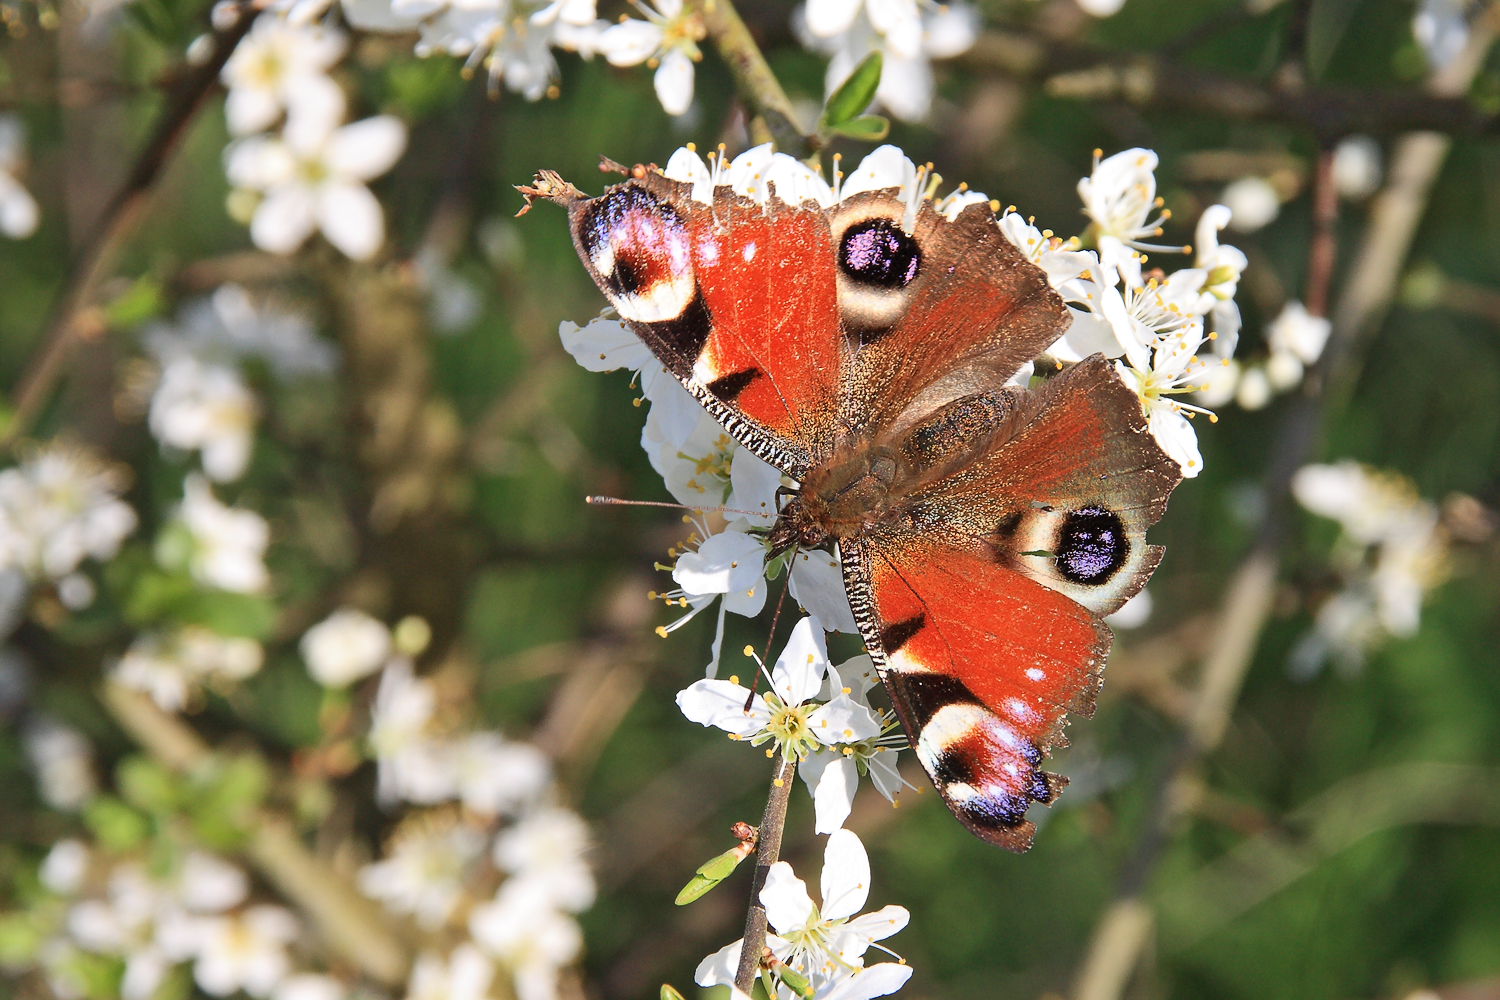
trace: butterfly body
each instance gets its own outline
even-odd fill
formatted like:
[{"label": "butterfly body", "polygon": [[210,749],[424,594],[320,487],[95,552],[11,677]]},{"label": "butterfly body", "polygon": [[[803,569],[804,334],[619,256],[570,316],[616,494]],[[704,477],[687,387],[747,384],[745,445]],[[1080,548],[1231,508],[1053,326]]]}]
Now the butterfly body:
[{"label": "butterfly body", "polygon": [[954,814],[979,837],[1016,851],[1029,847],[1033,826],[1023,818],[1031,802],[1052,802],[1066,780],[1039,770],[1040,759],[1063,738],[1067,712],[1091,714],[1112,634],[1102,618],[1140,590],[1163,554],[1143,539],[1181,473],[1150,436],[1139,402],[1102,357],[1094,356],[1030,389],[1012,378],[1066,329],[1067,311],[1040,271],[1003,237],[987,204],[974,204],[949,218],[908,188],[863,190],[828,205],[783,203],[772,187],[761,203],[721,185],[708,191],[638,167],[631,179],[589,199],[553,174],[543,173],[527,192],[565,205],[580,258],[622,318],[684,386],[743,446],[799,482],[768,534],[772,552],[838,543],[851,610],[922,764]]}]

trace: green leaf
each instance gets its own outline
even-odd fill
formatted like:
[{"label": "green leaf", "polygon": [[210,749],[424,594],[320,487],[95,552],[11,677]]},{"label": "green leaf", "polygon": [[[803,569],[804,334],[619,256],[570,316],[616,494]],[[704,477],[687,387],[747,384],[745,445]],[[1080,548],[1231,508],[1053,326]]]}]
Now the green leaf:
[{"label": "green leaf", "polygon": [[173,776],[164,768],[147,758],[137,755],[124,759],[118,767],[116,775],[118,788],[126,801],[131,805],[147,813],[162,815],[175,811],[180,801],[179,789]]},{"label": "green leaf", "polygon": [[123,328],[134,327],[161,314],[165,307],[162,286],[153,276],[142,276],[105,306],[103,311],[106,319],[111,326]]},{"label": "green leaf", "polygon": [[1019,553],[1019,555],[1046,558],[1055,558],[1056,554],[1050,551],[1041,549],[1037,549]]},{"label": "green leaf", "polygon": [[177,607],[183,623],[202,625],[223,636],[263,639],[269,636],[273,630],[276,616],[276,607],[267,597],[216,590],[194,592]]},{"label": "green leaf", "polygon": [[828,130],[833,134],[864,141],[874,142],[886,138],[890,130],[890,123],[883,115],[860,115]]},{"label": "green leaf", "polygon": [[22,911],[0,914],[0,965],[13,968],[30,964],[47,935],[31,913]]},{"label": "green leaf", "polygon": [[107,795],[100,795],[90,802],[83,812],[83,819],[101,845],[107,850],[115,852],[128,851],[142,842],[150,832],[147,819],[122,801]]},{"label": "green leaf", "polygon": [[269,773],[263,761],[253,754],[241,754],[220,761],[203,776],[198,778],[193,796],[187,807],[196,835],[213,847],[226,850],[233,849],[242,844],[254,823],[256,810],[265,795],[269,785]]},{"label": "green leaf", "polygon": [[699,898],[711,890],[731,874],[738,866],[745,856],[736,848],[717,856],[698,868],[696,873],[687,885],[680,891],[675,900],[676,905],[685,905]]},{"label": "green leaf", "polygon": [[663,984],[660,993],[660,1000],[684,1000],[683,995],[669,984]]},{"label": "green leaf", "polygon": [[828,99],[819,119],[818,128],[819,132],[839,132],[840,127],[861,115],[873,100],[880,81],[883,64],[882,54],[879,50],[869,53]]}]

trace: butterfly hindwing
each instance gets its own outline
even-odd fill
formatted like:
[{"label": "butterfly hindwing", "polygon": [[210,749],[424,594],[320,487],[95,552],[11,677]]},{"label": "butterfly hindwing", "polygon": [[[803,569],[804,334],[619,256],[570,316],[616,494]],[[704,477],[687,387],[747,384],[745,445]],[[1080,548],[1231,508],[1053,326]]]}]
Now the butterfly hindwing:
[{"label": "butterfly hindwing", "polygon": [[1109,628],[1086,608],[997,562],[937,539],[913,533],[887,535],[842,546],[845,577],[856,619],[919,760],[955,816],[980,838],[1018,852],[1028,848],[1034,827],[1024,817],[1032,801],[1051,802],[1066,780],[1040,770],[1042,755],[1060,742],[1065,715],[1071,708],[1089,714],[1111,638]]}]

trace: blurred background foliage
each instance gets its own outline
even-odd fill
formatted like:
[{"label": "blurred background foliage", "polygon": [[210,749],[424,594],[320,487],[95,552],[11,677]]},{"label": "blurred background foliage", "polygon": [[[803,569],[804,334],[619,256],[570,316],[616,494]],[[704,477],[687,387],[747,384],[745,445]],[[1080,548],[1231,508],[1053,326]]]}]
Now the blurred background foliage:
[{"label": "blurred background foliage", "polygon": [[[706,615],[664,641],[651,636],[653,565],[686,531],[670,512],[585,508],[584,493],[669,500],[637,443],[644,413],[625,374],[590,375],[559,348],[558,322],[591,318],[603,303],[575,258],[561,213],[544,208],[516,220],[517,185],[544,166],[597,191],[596,158],[661,163],[681,144],[746,146],[744,121],[725,67],[710,53],[699,66],[696,103],[680,120],[662,114],[646,73],[563,55],[560,95],[535,103],[490,96],[446,58],[417,60],[407,39],[366,36],[338,72],[360,113],[394,113],[411,125],[409,153],[374,187],[388,211],[389,246],[373,264],[350,264],[323,246],[289,259],[258,253],[224,209],[224,120],[214,104],[197,117],[101,291],[99,320],[33,435],[72,434],[135,470],[128,498],[147,519],[176,499],[186,464],[163,456],[126,396],[140,328],[230,279],[310,313],[345,358],[339,375],[284,385],[262,372],[253,385],[266,404],[249,475],[223,494],[268,516],[275,598],[169,613],[224,622],[267,643],[267,667],[229,699],[210,692],[193,724],[210,739],[252,744],[285,771],[318,744],[321,697],[296,658],[295,638],[334,607],[353,603],[388,621],[421,613],[436,633],[423,665],[470,671],[481,716],[555,754],[568,793],[595,830],[601,899],[586,915],[585,992],[602,999],[653,996],[663,980],[687,988],[699,959],[739,933],[749,869],[689,909],[671,903],[695,866],[726,847],[729,824],[759,815],[766,767],[760,756],[681,719],[672,696],[699,673],[713,626]],[[891,943],[918,971],[903,996],[957,999],[1068,994],[1116,884],[1158,824],[1168,843],[1144,890],[1161,915],[1128,996],[1255,998],[1403,997],[1428,986],[1452,997],[1500,996],[1500,552],[1491,541],[1467,547],[1423,611],[1420,632],[1376,650],[1362,671],[1292,679],[1287,659],[1329,582],[1332,523],[1270,504],[1262,488],[1290,401],[1198,425],[1206,472],[1181,486],[1152,539],[1167,546],[1148,624],[1120,635],[1096,718],[1074,723],[1058,768],[1074,778],[1027,856],[1009,856],[968,836],[930,792],[894,810],[866,791],[849,823],[872,849],[875,905],[896,901],[912,910],[912,925]],[[1262,12],[1217,0],[1130,0],[1116,17],[1094,21],[1064,0],[987,0],[987,34],[970,54],[942,65],[930,124],[894,126],[890,142],[1064,234],[1082,229],[1074,188],[1096,149],[1155,148],[1173,243],[1192,242],[1189,224],[1229,181],[1272,165],[1284,204],[1274,222],[1232,239],[1251,260],[1241,285],[1242,357],[1258,351],[1264,326],[1305,283],[1312,221],[1308,181],[1325,135],[1281,115],[1232,119],[1170,101],[1066,94],[1043,73],[1006,72],[1000,49],[1018,37],[1066,52],[1158,54],[1178,65],[1282,85],[1283,102],[1304,88],[1351,89],[1376,110],[1426,73],[1407,0],[1289,1]],[[1492,128],[1461,130],[1431,194],[1392,311],[1359,343],[1347,395],[1326,411],[1313,459],[1351,458],[1408,476],[1428,499],[1463,493],[1493,508],[1500,498],[1500,148]],[[97,213],[143,143],[184,47],[206,24],[199,0],[136,0],[116,30],[98,31],[67,8],[49,32],[28,7],[0,47],[0,103],[22,113],[31,133],[30,185],[44,220],[30,240],[0,242],[0,384],[17,384]],[[40,597],[6,653],[32,663],[32,702],[88,733],[109,776],[134,748],[95,700],[100,665],[175,599],[152,606],[147,522],[105,578],[96,606],[75,616]],[[1289,517],[1273,606],[1221,747],[1155,790],[1180,745],[1180,714],[1231,573],[1268,516]],[[71,822],[38,800],[15,726],[0,730],[0,876],[12,901],[25,892],[26,872]],[[742,10],[792,99],[806,109],[821,100],[823,61],[795,44],[786,4],[766,2]],[[1376,796],[1410,804],[1445,787],[1449,799],[1319,841],[1319,802],[1374,773]],[[785,851],[799,871],[817,867],[809,801],[794,795]],[[1345,201],[1337,224],[1339,276],[1366,225],[1369,201]],[[474,300],[456,307],[412,262],[432,251]],[[1483,115],[1500,105],[1500,57],[1489,58],[1467,99]],[[767,622],[732,619],[727,650],[763,639]],[[373,845],[388,821],[367,807],[355,818],[354,839]],[[338,794],[369,801],[368,766],[343,779]],[[399,422],[396,445],[375,442],[383,418]],[[419,484],[412,496],[388,492],[406,475]],[[97,835],[112,830],[110,816],[89,814]],[[840,140],[846,158],[869,148]]]}]

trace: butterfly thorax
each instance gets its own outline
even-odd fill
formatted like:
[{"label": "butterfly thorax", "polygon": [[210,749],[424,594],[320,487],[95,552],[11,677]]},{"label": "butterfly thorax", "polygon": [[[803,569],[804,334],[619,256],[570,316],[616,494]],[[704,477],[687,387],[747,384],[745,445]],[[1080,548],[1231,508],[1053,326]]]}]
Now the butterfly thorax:
[{"label": "butterfly thorax", "polygon": [[815,464],[804,477],[799,493],[784,507],[771,535],[772,551],[781,551],[795,545],[805,548],[817,547],[827,541],[852,537],[898,519],[901,514],[900,485],[906,477],[898,452],[869,442],[864,442],[837,452],[826,460]]}]

